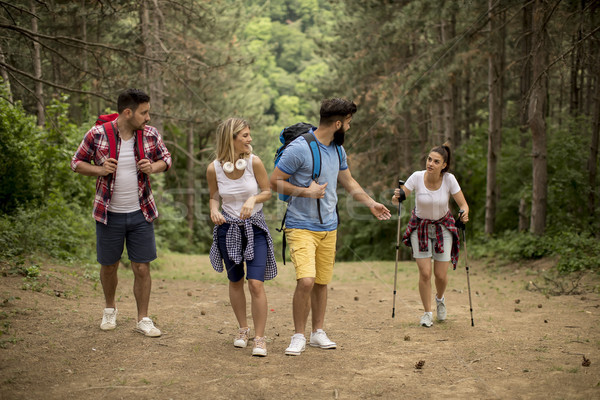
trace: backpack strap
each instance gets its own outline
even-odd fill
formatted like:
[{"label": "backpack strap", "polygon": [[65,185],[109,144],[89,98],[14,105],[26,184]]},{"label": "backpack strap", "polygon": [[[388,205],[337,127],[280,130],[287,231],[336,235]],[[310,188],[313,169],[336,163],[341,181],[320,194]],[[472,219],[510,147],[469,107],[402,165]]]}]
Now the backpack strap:
[{"label": "backpack strap", "polygon": [[144,146],[143,141],[143,130],[137,130],[136,132],[137,142],[138,152],[139,158],[140,160],[145,158]]},{"label": "backpack strap", "polygon": [[282,257],[283,263],[285,266],[285,259],[286,261],[285,252],[287,244],[285,231],[284,228],[286,218],[287,214],[287,208],[281,223],[281,226],[278,230],[276,227],[276,231],[281,232],[283,232],[282,241]]},{"label": "backpack strap", "polygon": [[111,121],[106,123],[102,124],[102,126],[107,137],[109,145],[109,157],[112,158],[117,159],[117,134]]},{"label": "backpack strap", "polygon": [[[313,167],[312,170],[312,179],[318,183],[318,179],[320,175],[321,171],[321,154],[318,142],[311,131],[310,131],[302,135],[306,141],[309,147],[311,154]],[[317,201],[317,209],[320,223],[323,224],[323,221],[321,213],[321,208],[320,199],[316,199]]]}]

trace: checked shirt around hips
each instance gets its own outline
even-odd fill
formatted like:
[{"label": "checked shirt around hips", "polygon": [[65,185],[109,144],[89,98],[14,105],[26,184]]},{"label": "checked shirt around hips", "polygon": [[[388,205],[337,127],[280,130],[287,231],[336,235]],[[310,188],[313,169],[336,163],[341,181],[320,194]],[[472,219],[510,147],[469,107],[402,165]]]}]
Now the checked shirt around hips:
[{"label": "checked shirt around hips", "polygon": [[[260,210],[245,220],[234,217],[223,211],[222,212],[226,222],[230,224],[226,237],[226,245],[229,258],[236,264],[240,264],[245,260],[254,260],[254,235],[253,231],[254,227],[263,230],[266,234],[268,246],[265,280],[273,279],[277,274],[277,268],[275,259],[272,239],[265,220],[264,213]],[[217,272],[223,272],[223,258],[218,247],[218,242],[217,233],[218,225],[215,225],[213,232],[213,242],[210,251],[210,260],[213,267]],[[244,230],[248,242],[245,250],[242,255],[242,227]]]}]

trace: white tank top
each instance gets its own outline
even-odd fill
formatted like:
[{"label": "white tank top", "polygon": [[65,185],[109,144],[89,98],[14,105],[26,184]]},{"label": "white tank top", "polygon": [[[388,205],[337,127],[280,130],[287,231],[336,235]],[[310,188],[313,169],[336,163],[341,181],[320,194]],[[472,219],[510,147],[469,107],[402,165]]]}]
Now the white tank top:
[{"label": "white tank top", "polygon": [[[215,159],[214,164],[217,180],[219,194],[222,199],[222,209],[227,213],[239,219],[242,206],[249,197],[260,193],[260,189],[254,175],[252,163],[254,156],[251,154],[243,174],[240,178],[234,180],[227,177],[219,161]],[[252,215],[261,210],[264,204],[258,202],[254,207]]]},{"label": "white tank top", "polygon": [[113,179],[115,179],[112,197],[108,207],[108,211],[116,213],[128,213],[140,210],[140,204],[138,192],[138,188],[137,167],[134,154],[135,136],[128,140],[121,140],[121,144],[119,153],[117,169]]}]

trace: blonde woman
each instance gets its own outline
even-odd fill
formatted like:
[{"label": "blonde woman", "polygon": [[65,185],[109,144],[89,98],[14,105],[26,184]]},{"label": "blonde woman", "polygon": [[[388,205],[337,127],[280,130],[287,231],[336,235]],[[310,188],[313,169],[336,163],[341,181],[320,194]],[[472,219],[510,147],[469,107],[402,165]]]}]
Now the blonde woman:
[{"label": "blonde woman", "polygon": [[[207,178],[210,194],[210,216],[215,226],[213,232],[213,241],[210,253],[211,262],[215,271],[222,272],[224,263],[229,281],[229,295],[231,304],[240,328],[234,342],[234,347],[245,348],[248,344],[250,329],[247,322],[244,274],[246,276],[251,297],[251,306],[255,332],[252,356],[267,356],[265,332],[267,313],[267,300],[263,281],[276,277],[277,272],[272,240],[266,224],[262,208],[264,202],[270,199],[271,193],[268,175],[262,161],[252,153],[250,127],[245,120],[238,118],[228,118],[217,127],[217,158],[207,167]],[[247,266],[244,272],[244,260]]]}]

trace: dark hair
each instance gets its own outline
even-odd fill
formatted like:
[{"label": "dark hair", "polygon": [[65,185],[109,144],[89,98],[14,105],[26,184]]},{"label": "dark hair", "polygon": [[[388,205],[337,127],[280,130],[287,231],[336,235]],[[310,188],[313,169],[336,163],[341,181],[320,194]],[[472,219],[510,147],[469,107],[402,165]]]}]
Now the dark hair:
[{"label": "dark hair", "polygon": [[448,171],[450,166],[451,156],[451,151],[449,146],[446,142],[440,146],[435,147],[431,149],[430,153],[433,152],[439,153],[443,158],[445,163],[447,164],[445,168],[441,171],[442,174]]},{"label": "dark hair", "polygon": [[326,99],[322,101],[320,111],[320,123],[325,125],[329,125],[339,119],[344,118],[349,115],[356,113],[357,107],[354,102],[339,98],[334,98],[330,99]]},{"label": "dark hair", "polygon": [[117,110],[120,115],[124,110],[128,108],[135,112],[140,104],[147,103],[150,101],[149,95],[142,91],[137,89],[130,88],[123,92],[118,96],[117,105]]}]

